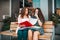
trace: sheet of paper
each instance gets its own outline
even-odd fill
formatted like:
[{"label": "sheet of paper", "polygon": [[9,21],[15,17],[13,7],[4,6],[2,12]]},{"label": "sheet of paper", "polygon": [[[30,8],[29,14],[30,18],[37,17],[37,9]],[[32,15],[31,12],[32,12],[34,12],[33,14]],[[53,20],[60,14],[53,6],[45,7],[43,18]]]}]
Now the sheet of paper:
[{"label": "sheet of paper", "polygon": [[33,18],[30,18],[30,23],[34,25],[35,23],[36,25],[37,19]]},{"label": "sheet of paper", "polygon": [[34,28],[40,28],[42,27],[36,26],[31,27]]}]

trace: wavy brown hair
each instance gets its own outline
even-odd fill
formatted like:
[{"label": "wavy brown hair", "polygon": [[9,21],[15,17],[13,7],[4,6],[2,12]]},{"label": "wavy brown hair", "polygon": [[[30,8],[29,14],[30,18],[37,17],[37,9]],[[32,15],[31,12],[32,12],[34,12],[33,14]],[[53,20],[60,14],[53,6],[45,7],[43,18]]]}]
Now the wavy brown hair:
[{"label": "wavy brown hair", "polygon": [[38,9],[38,15],[39,19],[43,22],[45,21],[44,17],[40,8],[37,8],[36,7],[35,12],[36,10],[37,9]]},{"label": "wavy brown hair", "polygon": [[[21,18],[23,18],[25,14],[26,10],[27,9],[29,8],[23,8],[21,11]],[[29,17],[28,14],[25,16]]]}]

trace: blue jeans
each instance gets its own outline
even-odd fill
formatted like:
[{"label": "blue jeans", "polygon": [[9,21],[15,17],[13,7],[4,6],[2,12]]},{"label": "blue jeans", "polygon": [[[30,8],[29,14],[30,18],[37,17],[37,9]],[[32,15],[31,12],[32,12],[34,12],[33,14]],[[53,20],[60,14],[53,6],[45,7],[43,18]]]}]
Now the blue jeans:
[{"label": "blue jeans", "polygon": [[23,40],[21,39],[26,40],[27,40],[28,36],[28,29],[24,29],[22,30],[18,30],[17,36],[18,34],[18,40]]}]

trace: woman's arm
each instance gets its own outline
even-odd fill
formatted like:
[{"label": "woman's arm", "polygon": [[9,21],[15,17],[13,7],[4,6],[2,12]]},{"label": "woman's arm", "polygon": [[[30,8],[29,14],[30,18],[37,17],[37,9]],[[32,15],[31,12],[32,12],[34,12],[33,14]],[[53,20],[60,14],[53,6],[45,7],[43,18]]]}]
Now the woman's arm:
[{"label": "woman's arm", "polygon": [[35,15],[37,18],[39,26],[42,26],[42,23],[39,18],[38,15]]},{"label": "woman's arm", "polygon": [[38,19],[38,22],[39,26],[42,26],[42,22]]}]

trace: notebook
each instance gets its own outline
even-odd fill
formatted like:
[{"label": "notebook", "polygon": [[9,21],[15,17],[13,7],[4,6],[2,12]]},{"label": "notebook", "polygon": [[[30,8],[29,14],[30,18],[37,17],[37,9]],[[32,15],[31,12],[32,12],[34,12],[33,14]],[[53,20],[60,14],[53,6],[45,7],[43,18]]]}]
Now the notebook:
[{"label": "notebook", "polygon": [[25,25],[25,27],[29,27],[33,26],[30,22],[26,21],[19,24],[21,25]]}]

